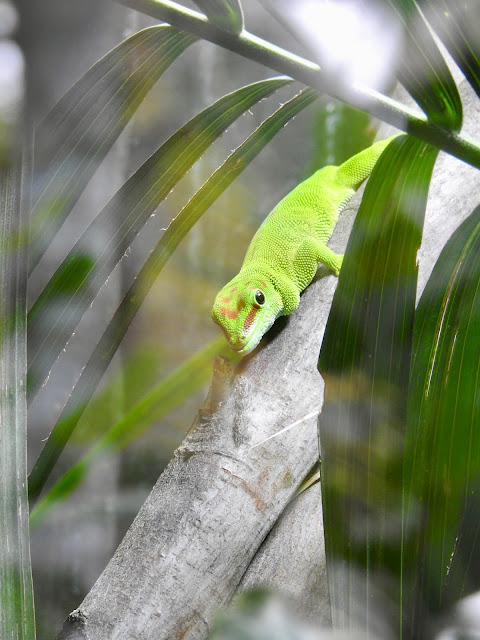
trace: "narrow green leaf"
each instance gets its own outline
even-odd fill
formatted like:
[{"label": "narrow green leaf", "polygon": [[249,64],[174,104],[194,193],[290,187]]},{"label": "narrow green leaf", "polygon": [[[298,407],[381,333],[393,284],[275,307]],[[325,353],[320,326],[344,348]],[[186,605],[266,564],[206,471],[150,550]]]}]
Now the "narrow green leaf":
[{"label": "narrow green leaf", "polygon": [[31,225],[31,245],[29,261],[30,271],[34,268],[98,167],[147,94],[170,64],[198,38],[165,25],[148,28],[135,34],[116,47],[90,69],[62,98],[37,128],[35,144],[36,183]]},{"label": "narrow green leaf", "polygon": [[31,502],[36,500],[60,454],[70,437],[99,382],[145,297],[168,259],[181,240],[208,208],[284,126],[287,122],[316,99],[316,94],[308,88],[287,102],[261,124],[254,133],[228,157],[222,166],[213,174],[172,222],[151,254],[121,303],[84,369],[61,415],[47,441],[30,475],[29,482],[29,494]]},{"label": "narrow green leaf", "polygon": [[29,188],[26,169],[19,164],[12,167],[1,169],[0,176],[0,294],[1,305],[0,328],[0,555],[0,637],[11,640],[31,640],[35,638],[35,628],[29,538],[28,505],[26,486],[27,470],[27,423],[25,390],[26,386],[26,257],[25,244],[17,241],[28,219],[28,205],[25,190]]},{"label": "narrow green leaf", "polygon": [[194,0],[198,7],[205,13],[209,20],[225,30],[235,34],[241,33],[244,27],[244,21],[242,8],[239,0]]},{"label": "narrow green leaf", "polygon": [[[29,399],[35,396],[81,318],[112,271],[144,224],[178,181],[202,154],[241,114],[256,103],[291,81],[285,77],[276,77],[249,85],[223,97],[200,113],[182,127],[149,158],[115,195],[80,238],[58,269],[30,311],[28,319],[28,345],[29,349],[28,394]],[[57,316],[52,317],[52,302],[62,307]]]},{"label": "narrow green leaf", "polygon": [[480,96],[480,41],[478,37],[478,26],[480,18],[480,6],[477,0],[469,0],[463,3],[456,0],[419,0],[419,3],[427,18],[470,83],[475,92]]},{"label": "narrow green leaf", "polygon": [[191,357],[164,380],[150,391],[113,426],[101,438],[89,451],[86,455],[65,474],[61,478],[35,507],[31,513],[30,522],[31,528],[39,525],[54,506],[65,499],[81,485],[94,465],[121,450],[141,435],[173,409],[208,382],[211,376],[212,364],[215,356],[223,354],[231,358],[231,353],[222,335]]},{"label": "narrow green leaf", "polygon": [[404,29],[405,37],[404,47],[397,74],[399,79],[425,113],[431,122],[455,131],[460,129],[462,122],[462,102],[455,83],[448,67],[417,5],[414,0],[386,0]]},{"label": "narrow green leaf", "polygon": [[480,206],[450,238],[438,260],[419,303],[415,321],[414,346],[408,408],[407,452],[405,462],[405,530],[410,531],[418,521],[425,522],[423,543],[417,538],[416,544],[423,552],[425,558],[418,577],[418,586],[425,606],[431,611],[443,609],[466,593],[467,588],[480,588],[478,572],[475,566],[476,560],[466,548],[460,549],[458,539],[474,537],[479,524],[468,521],[473,512],[478,512],[480,469],[480,344],[479,336],[480,315]]},{"label": "narrow green leaf", "polygon": [[341,628],[353,628],[382,637],[400,637],[399,589],[401,528],[401,485],[404,423],[417,278],[416,253],[420,244],[429,183],[437,151],[415,139],[404,137],[393,140],[378,162],[367,185],[348,245],[326,330],[320,355],[319,368],[325,380],[325,402],[319,422],[323,508],[330,593],[334,625]]}]

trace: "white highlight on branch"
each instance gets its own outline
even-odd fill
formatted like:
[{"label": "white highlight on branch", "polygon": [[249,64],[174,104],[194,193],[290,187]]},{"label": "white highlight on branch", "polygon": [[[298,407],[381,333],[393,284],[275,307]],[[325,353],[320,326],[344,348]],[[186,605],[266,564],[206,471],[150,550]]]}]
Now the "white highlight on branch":
[{"label": "white highlight on branch", "polygon": [[9,0],[0,0],[0,37],[4,38],[9,37],[14,33],[18,25],[19,20],[17,11],[13,5]]},{"label": "white highlight on branch", "polygon": [[283,2],[283,8],[290,22],[308,43],[322,68],[345,85],[361,84],[380,91],[391,79],[402,44],[402,34],[399,25],[392,18],[392,13],[385,10],[379,5],[373,10],[367,10],[364,4],[351,0],[332,2],[328,0],[297,0],[297,2]]},{"label": "white highlight on branch", "polygon": [[287,426],[274,434],[263,440],[250,447],[250,451],[251,450],[278,436],[282,434],[300,424],[320,414],[321,408],[319,408],[314,411],[310,413],[293,423]]},{"label": "white highlight on branch", "polygon": [[6,39],[0,41],[0,119],[8,123],[13,123],[18,116],[23,98],[24,86],[24,77],[25,65],[23,55],[21,49],[13,40]]}]

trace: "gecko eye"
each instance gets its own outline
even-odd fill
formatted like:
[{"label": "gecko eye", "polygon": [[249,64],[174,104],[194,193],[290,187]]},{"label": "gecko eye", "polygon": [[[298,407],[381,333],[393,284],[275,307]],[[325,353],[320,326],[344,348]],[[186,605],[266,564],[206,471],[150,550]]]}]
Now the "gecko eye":
[{"label": "gecko eye", "polygon": [[263,306],[265,302],[265,296],[263,292],[261,290],[257,289],[254,296],[256,304],[260,305],[258,306]]}]

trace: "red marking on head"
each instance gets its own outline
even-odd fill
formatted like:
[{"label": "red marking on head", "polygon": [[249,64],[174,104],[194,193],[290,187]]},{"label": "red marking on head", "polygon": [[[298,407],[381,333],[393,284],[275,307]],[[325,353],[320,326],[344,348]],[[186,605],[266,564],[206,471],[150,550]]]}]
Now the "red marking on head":
[{"label": "red marking on head", "polygon": [[239,314],[239,310],[237,309],[232,310],[225,307],[221,307],[219,311],[220,314],[225,317],[233,320],[237,318]]},{"label": "red marking on head", "polygon": [[250,328],[259,309],[255,307],[252,307],[245,319],[243,327],[243,332],[246,334]]},{"label": "red marking on head", "polygon": [[230,290],[231,295],[232,294],[238,290],[238,287],[236,286]]},{"label": "red marking on head", "polygon": [[258,282],[264,287],[266,288],[267,286],[267,284],[263,281],[259,280]]},{"label": "red marking on head", "polygon": [[228,304],[230,302],[231,298],[230,297],[226,297],[221,300],[222,305],[223,304]]}]

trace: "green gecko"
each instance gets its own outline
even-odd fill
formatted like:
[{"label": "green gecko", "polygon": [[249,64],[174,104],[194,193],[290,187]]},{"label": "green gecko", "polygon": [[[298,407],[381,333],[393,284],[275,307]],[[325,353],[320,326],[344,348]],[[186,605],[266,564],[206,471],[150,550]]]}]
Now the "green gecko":
[{"label": "green gecko", "polygon": [[338,219],[339,214],[361,184],[369,176],[379,157],[394,136],[387,139],[379,141],[349,159],[339,166],[326,166],[301,183],[282,199],[265,219],[250,243],[240,272],[217,293],[212,312],[213,320],[222,328],[232,350],[242,356],[251,352],[257,345],[278,316],[291,314],[299,304],[300,294],[314,278],[319,262],[327,266],[338,276],[344,256],[334,253],[327,245]]}]

